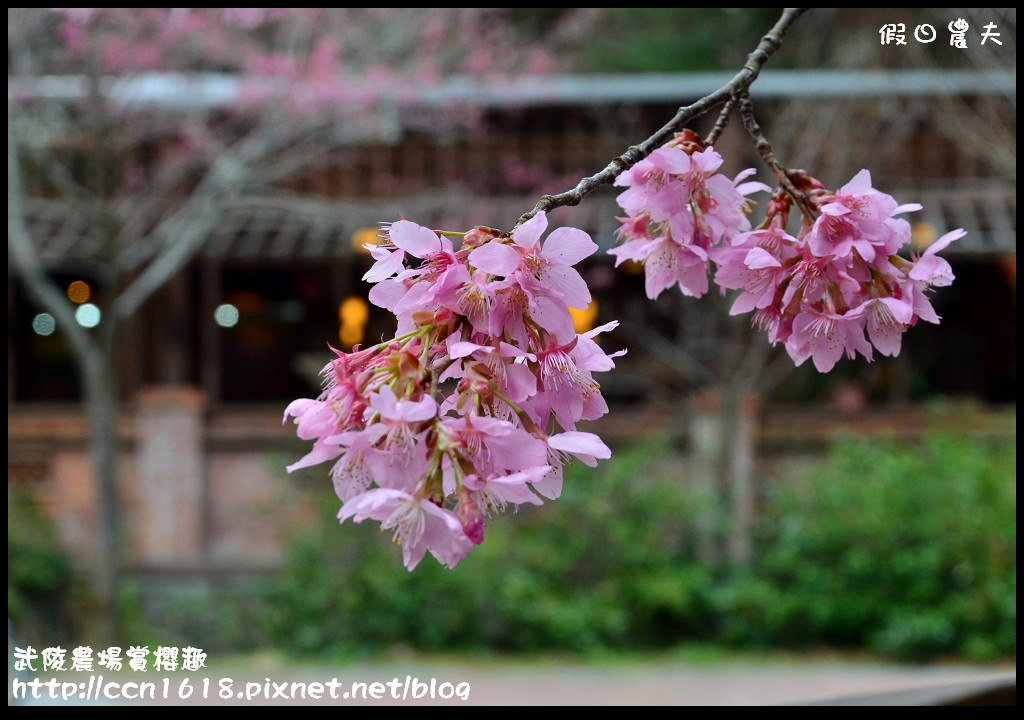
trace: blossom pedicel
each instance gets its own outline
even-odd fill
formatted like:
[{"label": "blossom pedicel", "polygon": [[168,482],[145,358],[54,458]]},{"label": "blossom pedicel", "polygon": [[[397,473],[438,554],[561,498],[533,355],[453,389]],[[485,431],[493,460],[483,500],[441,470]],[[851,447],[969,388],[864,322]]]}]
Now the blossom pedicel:
[{"label": "blossom pedicel", "polygon": [[398,329],[393,340],[338,355],[323,369],[324,389],[318,399],[296,399],[284,412],[295,421],[298,437],[315,441],[312,450],[288,470],[332,461],[331,478],[342,505],[338,519],[375,520],[401,544],[405,566],[412,571],[427,552],[451,568],[484,539],[485,519],[523,504],[538,504],[561,495],[563,462],[574,457],[592,466],[612,453],[597,435],[576,430],[576,422],[598,418],[608,410],[592,373],[610,370],[620,352],[608,355],[594,341],[594,336],[617,327],[614,321],[582,335],[574,331],[569,307],[583,308],[591,301],[588,287],[573,266],[596,251],[597,246],[581,229],[557,228],[541,243],[548,221],[541,212],[508,235],[482,226],[465,233],[458,251],[446,235],[404,220],[385,226],[386,244],[368,247],[376,262],[363,278],[374,283],[369,299],[397,315]]},{"label": "blossom pedicel", "polygon": [[817,216],[805,219],[796,238],[786,231],[792,197],[780,190],[773,193],[764,221],[756,230],[749,227],[747,194],[771,189],[758,182],[740,182],[754,171],[748,169],[732,180],[717,173],[723,158],[712,148],[703,149],[695,136],[687,132],[620,175],[615,184],[629,188],[617,198],[626,213],[619,232],[625,243],[610,251],[618,264],[630,259],[644,264],[647,295],[652,299],[677,283],[684,294],[699,297],[707,291],[711,262],[715,265],[714,281],[723,290],[740,290],[730,314],[753,313],[753,324],[766,332],[772,345],[781,342],[797,366],[810,358],[821,373],[832,369],[844,353],[852,359],[859,353],[870,362],[874,350],[891,357],[900,354],[902,334],[919,320],[940,322],[926,294],[931,288],[949,285],[954,280],[951,266],[936,254],[967,233],[960,228],[941,237],[920,256],[909,260],[897,254],[910,242],[911,226],[898,215],[921,209],[919,204],[900,205],[890,196],[872,187],[870,173],[865,169],[833,194],[826,191],[820,182],[800,171],[790,173]]}]

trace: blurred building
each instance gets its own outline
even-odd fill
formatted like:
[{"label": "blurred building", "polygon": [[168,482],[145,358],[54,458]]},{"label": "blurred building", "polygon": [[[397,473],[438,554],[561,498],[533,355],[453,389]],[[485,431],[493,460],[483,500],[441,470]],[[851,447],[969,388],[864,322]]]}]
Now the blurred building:
[{"label": "blurred building", "polygon": [[[279,422],[287,400],[316,394],[328,342],[342,347],[391,334],[390,318],[367,304],[361,276],[371,263],[361,245],[376,234],[377,222],[404,216],[435,228],[463,229],[479,224],[508,228],[542,193],[566,189],[671,117],[680,102],[720,87],[728,75],[700,75],[562,76],[496,89],[448,83],[416,100],[436,107],[454,101],[476,109],[474,121],[457,129],[398,125],[388,138],[352,144],[287,179],[276,196],[240,198],[191,264],[174,278],[128,325],[118,362],[125,410],[120,424],[121,478],[131,562],[139,569],[166,572],[252,572],[277,567],[284,515],[302,516],[294,488],[310,481],[329,487],[321,472],[287,480],[282,467],[305,450]],[[922,202],[913,237],[921,249],[947,230],[963,225],[970,234],[948,251],[959,279],[937,299],[945,323],[909,333],[904,358],[840,371],[840,387],[802,370],[776,389],[760,440],[776,443],[771,416],[789,413],[788,431],[817,442],[827,438],[838,416],[791,409],[810,393],[826,402],[853,386],[870,401],[870,427],[912,432],[924,422],[905,403],[933,394],[967,396],[990,404],[1015,402],[1015,78],[1013,73],[915,72],[877,74],[775,71],[756,84],[759,113],[780,157],[837,187],[863,167],[900,202]],[[63,538],[73,548],[92,548],[96,520],[78,378],[64,342],[9,277],[9,479],[34,486],[56,518]],[[612,435],[664,428],[667,416],[658,398],[697,390],[699,382],[665,374],[651,350],[628,339],[632,353],[603,387],[616,409],[606,422]],[[105,291],[89,260],[100,239],[88,220],[29,208],[30,222],[50,272],[85,304]],[[584,271],[595,290],[596,306],[584,324],[626,317],[645,323],[641,276],[615,273],[604,255],[590,260]],[[577,208],[556,211],[555,220],[587,229],[604,249],[615,243],[614,191],[606,188]],[[733,172],[759,163],[735,122],[717,143]],[[886,414],[893,401],[900,403],[900,414]]]}]

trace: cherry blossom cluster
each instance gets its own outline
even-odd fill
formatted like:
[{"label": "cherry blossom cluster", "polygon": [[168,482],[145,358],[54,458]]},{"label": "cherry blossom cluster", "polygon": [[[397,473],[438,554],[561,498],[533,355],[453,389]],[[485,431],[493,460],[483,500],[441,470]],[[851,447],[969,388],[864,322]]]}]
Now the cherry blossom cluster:
[{"label": "cherry blossom cluster", "polygon": [[[384,228],[384,243],[368,247],[376,262],[363,278],[373,284],[369,300],[397,316],[398,326],[394,339],[337,356],[323,369],[324,389],[317,399],[297,399],[285,410],[285,419],[293,418],[299,438],[315,441],[311,451],[288,470],[331,462],[330,476],[342,505],[338,519],[375,520],[401,544],[405,566],[412,571],[428,551],[441,563],[451,568],[484,539],[484,520],[511,508],[557,498],[561,494],[563,464],[574,457],[591,466],[611,453],[597,435],[576,430],[576,423],[605,415],[607,407],[592,373],[612,370],[617,353],[605,354],[594,338],[618,325],[613,322],[578,335],[568,308],[585,308],[591,301],[589,289],[573,265],[594,253],[598,247],[583,230],[558,227],[541,243],[548,219],[541,212],[510,234],[480,226],[465,233],[441,233],[402,219]],[[459,250],[450,240],[461,236]]]},{"label": "cherry blossom cluster", "polygon": [[733,180],[717,172],[724,160],[713,148],[703,149],[691,133],[682,133],[672,143],[655,151],[618,177],[614,184],[629,188],[618,196],[618,203],[628,215],[621,219],[620,235],[626,242],[608,252],[616,257],[616,266],[627,260],[639,261],[644,264],[646,295],[654,300],[665,290],[677,284],[684,295],[700,298],[707,292],[711,250],[724,240],[750,228],[746,196],[757,191],[768,191],[769,187],[759,182],[742,182],[756,171],[747,168]]},{"label": "cherry blossom cluster", "polygon": [[829,372],[844,354],[853,359],[858,353],[871,362],[874,350],[889,357],[899,355],[903,333],[919,321],[940,322],[928,298],[929,289],[950,285],[954,277],[949,263],[937,254],[966,233],[960,228],[939,238],[920,255],[907,259],[899,254],[911,240],[911,225],[898,215],[922,209],[919,204],[898,204],[892,197],[872,187],[870,173],[864,169],[836,192],[827,192],[819,181],[802,172],[791,172],[789,179],[806,202],[807,215],[796,238],[786,230],[793,197],[781,189],[772,194],[764,221],[755,229],[749,228],[747,194],[770,189],[759,182],[740,182],[754,171],[748,169],[733,180],[716,173],[723,160],[718,153],[683,135],[676,142],[660,149],[618,177],[616,184],[629,188],[617,198],[628,217],[620,218],[624,244],[611,250],[617,265],[628,259],[644,264],[647,294],[652,299],[677,283],[684,294],[699,297],[707,291],[710,265],[715,264],[714,281],[723,290],[740,290],[730,314],[753,313],[753,326],[765,331],[772,344],[782,343],[797,366],[809,358],[820,372]]}]

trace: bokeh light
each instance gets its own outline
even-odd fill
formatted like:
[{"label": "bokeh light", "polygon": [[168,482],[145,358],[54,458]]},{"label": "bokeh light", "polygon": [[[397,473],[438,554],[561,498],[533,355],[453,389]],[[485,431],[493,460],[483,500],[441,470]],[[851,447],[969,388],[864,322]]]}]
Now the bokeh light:
[{"label": "bokeh light", "polygon": [[369,306],[364,298],[357,296],[349,296],[342,301],[339,306],[339,339],[344,346],[351,347],[359,343],[363,340],[366,324],[369,318]]},{"label": "bokeh light", "polygon": [[363,227],[354,231],[351,237],[351,243],[352,249],[358,253],[367,254],[369,251],[363,246],[368,245],[377,245],[381,243],[380,230],[375,227]]},{"label": "bokeh light", "polygon": [[916,248],[925,249],[935,242],[938,237],[938,232],[936,228],[929,223],[923,221],[914,223],[911,230],[911,242]]},{"label": "bokeh light", "polygon": [[86,328],[94,328],[100,324],[102,315],[100,309],[94,304],[90,303],[86,303],[79,306],[75,313],[75,319],[78,324]]},{"label": "bokeh light", "polygon": [[231,328],[238,324],[240,316],[240,312],[236,306],[229,303],[218,305],[214,312],[214,319],[217,325],[226,328]]},{"label": "bokeh light", "polygon": [[75,280],[68,285],[66,292],[68,297],[73,303],[80,304],[85,303],[90,299],[91,293],[91,289],[88,283],[82,280]]},{"label": "bokeh light", "polygon": [[592,300],[590,304],[584,309],[570,308],[569,310],[572,318],[575,331],[581,334],[593,329],[595,323],[598,315],[598,304],[596,300]]},{"label": "bokeh light", "polygon": [[37,335],[44,336],[50,336],[55,330],[56,326],[56,322],[54,317],[48,313],[43,312],[36,315],[32,321],[32,329]]}]

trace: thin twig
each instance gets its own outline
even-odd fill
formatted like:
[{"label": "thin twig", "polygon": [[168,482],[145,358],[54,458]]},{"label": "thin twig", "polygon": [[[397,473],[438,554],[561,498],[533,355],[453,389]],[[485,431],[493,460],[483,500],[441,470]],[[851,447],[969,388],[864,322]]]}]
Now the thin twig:
[{"label": "thin twig", "polygon": [[805,12],[807,8],[786,8],[777,22],[761,40],[756,49],[750,53],[744,66],[727,84],[689,105],[680,107],[673,118],[643,142],[632,146],[619,156],[615,158],[602,170],[594,175],[581,179],[575,188],[555,195],[545,195],[538,200],[534,208],[521,216],[517,222],[516,227],[541,212],[564,206],[576,206],[589,194],[599,187],[612,183],[617,176],[637,163],[673,137],[674,133],[696,118],[747,90],[756,79],[766,62],[781,46],[782,39],[789,27]]},{"label": "thin twig", "polygon": [[715,143],[728,124],[732,110],[735,104],[735,97],[729,99],[723,107],[713,128],[704,141],[704,147],[710,147]]},{"label": "thin twig", "polygon": [[793,200],[799,208],[806,219],[813,223],[815,219],[814,212],[810,202],[804,193],[797,189],[789,177],[787,169],[778,161],[774,154],[770,143],[765,136],[754,115],[752,101],[747,91],[739,94],[739,112],[748,133],[755,142],[757,148],[764,162],[776,178],[779,184]]}]

